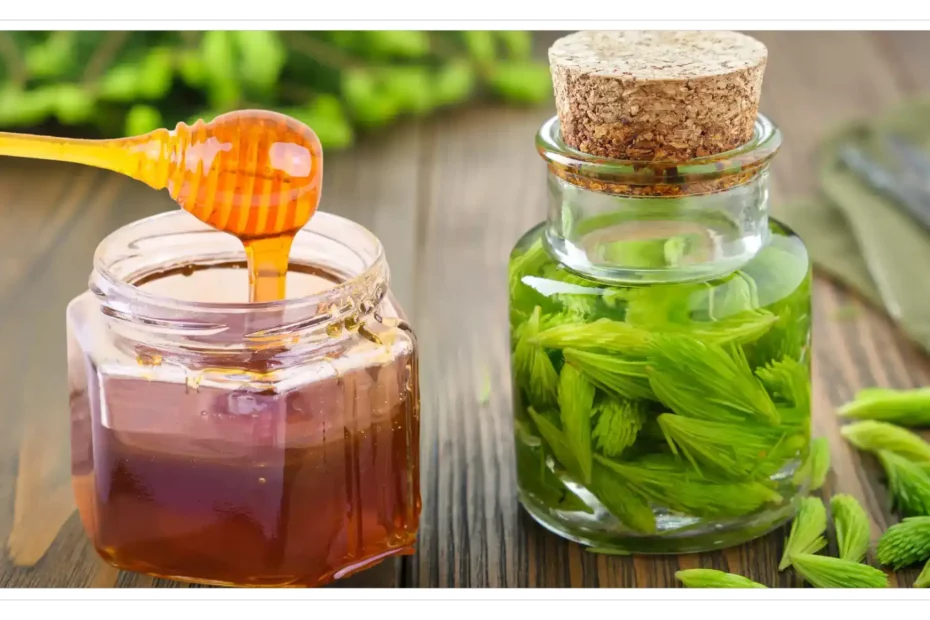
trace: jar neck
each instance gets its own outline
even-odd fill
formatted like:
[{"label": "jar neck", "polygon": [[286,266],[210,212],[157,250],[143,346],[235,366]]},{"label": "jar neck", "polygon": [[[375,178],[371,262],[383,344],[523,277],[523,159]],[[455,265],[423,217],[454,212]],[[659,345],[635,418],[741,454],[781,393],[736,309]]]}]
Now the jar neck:
[{"label": "jar neck", "polygon": [[121,346],[152,357],[207,357],[221,365],[235,365],[264,360],[271,366],[286,364],[287,358],[303,355],[310,349],[338,348],[343,339],[351,337],[365,316],[377,311],[388,290],[389,273],[380,241],[360,225],[329,213],[317,212],[309,224],[298,232],[291,249],[290,262],[320,270],[336,279],[335,285],[313,295],[265,303],[228,303],[212,301],[190,301],[153,294],[134,284],[145,277],[188,266],[206,266],[245,261],[245,250],[236,238],[206,226],[182,210],[139,220],[114,232],[98,246],[89,285]]},{"label": "jar neck", "polygon": [[734,271],[754,256],[768,242],[768,173],[764,168],[748,181],[740,185],[708,194],[684,196],[638,196],[610,194],[579,186],[551,172],[548,176],[548,216],[546,236],[550,250],[558,260],[572,270],[596,279],[621,283],[671,282],[710,278]]}]

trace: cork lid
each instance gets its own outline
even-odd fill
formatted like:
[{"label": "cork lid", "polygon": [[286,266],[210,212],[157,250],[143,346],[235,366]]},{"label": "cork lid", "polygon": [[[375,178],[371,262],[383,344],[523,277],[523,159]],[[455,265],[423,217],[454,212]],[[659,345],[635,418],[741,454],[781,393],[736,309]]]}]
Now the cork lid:
[{"label": "cork lid", "polygon": [[625,160],[681,162],[730,150],[751,140],[757,115],[767,51],[762,43],[749,36],[734,32],[704,31],[613,31],[603,32],[581,31],[560,39],[548,50],[557,110],[563,139],[571,147],[593,155]]}]

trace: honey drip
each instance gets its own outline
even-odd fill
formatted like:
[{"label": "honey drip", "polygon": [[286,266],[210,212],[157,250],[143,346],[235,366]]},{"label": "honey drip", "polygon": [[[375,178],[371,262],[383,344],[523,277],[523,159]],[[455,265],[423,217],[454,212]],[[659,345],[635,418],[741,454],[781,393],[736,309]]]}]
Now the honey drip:
[{"label": "honey drip", "polygon": [[291,243],[298,230],[306,224],[317,209],[322,185],[322,146],[312,129],[290,117],[268,111],[247,110],[223,114],[207,124],[199,120],[191,126],[179,122],[174,130],[159,129],[144,135],[110,140],[78,140],[0,132],[0,155],[71,162],[114,171],[143,182],[156,189],[167,189],[180,206],[205,223],[239,238],[246,251],[250,274],[250,301],[255,302],[275,301],[285,298],[285,280]]}]

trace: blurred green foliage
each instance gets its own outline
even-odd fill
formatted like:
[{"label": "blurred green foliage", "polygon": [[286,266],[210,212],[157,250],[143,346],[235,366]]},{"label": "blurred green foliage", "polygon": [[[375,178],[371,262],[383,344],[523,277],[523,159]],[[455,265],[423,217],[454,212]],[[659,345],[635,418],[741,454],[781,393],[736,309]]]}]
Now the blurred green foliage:
[{"label": "blurred green foliage", "polygon": [[138,134],[182,121],[209,120],[229,110],[251,108],[273,109],[303,121],[316,131],[326,149],[339,149],[352,144],[358,132],[385,126],[403,116],[421,116],[489,94],[517,106],[547,101],[552,92],[547,66],[531,59],[532,35],[526,32],[438,32],[404,31],[279,32],[257,31],[161,32],[0,32],[0,129],[23,131],[51,123],[74,128],[76,132],[102,138]]}]

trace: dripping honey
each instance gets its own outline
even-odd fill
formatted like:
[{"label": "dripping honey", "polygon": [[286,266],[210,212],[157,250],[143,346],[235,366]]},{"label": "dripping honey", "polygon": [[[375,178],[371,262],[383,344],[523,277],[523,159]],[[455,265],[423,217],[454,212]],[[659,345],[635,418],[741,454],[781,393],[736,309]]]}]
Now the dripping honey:
[{"label": "dripping honey", "polygon": [[[80,512],[100,554],[119,568],[213,584],[264,586],[316,586],[377,563],[388,556],[412,553],[420,507],[417,446],[419,417],[415,354],[395,356],[380,365],[358,367],[336,377],[308,382],[283,392],[259,380],[270,368],[266,357],[257,352],[254,360],[233,371],[259,378],[233,390],[199,383],[168,383],[132,377],[103,376],[100,387],[108,417],[106,425],[91,413],[87,391],[72,393],[74,446],[93,446],[93,455],[75,455],[74,481]],[[147,275],[134,282],[141,290],[182,300],[242,301],[246,264],[226,263],[207,266],[184,266]],[[289,270],[288,297],[302,297],[331,288],[336,279],[321,270],[291,264]],[[374,330],[397,327],[387,319],[375,320]],[[378,346],[363,338],[360,347]]]}]

